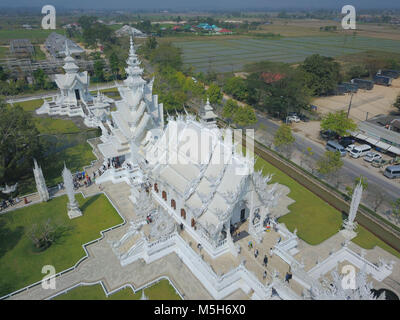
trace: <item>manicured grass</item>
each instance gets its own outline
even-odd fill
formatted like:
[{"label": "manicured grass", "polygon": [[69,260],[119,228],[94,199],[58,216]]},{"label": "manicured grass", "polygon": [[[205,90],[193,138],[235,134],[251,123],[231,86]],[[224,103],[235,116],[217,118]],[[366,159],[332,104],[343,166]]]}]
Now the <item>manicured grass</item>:
[{"label": "manicured grass", "polygon": [[288,196],[296,201],[289,206],[290,213],[280,218],[279,221],[285,224],[291,232],[297,227],[299,237],[311,245],[316,245],[331,237],[339,231],[342,223],[341,213],[295,181],[284,173],[261,158],[258,158],[255,166],[255,170],[263,169],[263,174],[272,173],[273,175],[272,182],[277,182],[290,188],[290,192]]},{"label": "manicured grass", "polygon": [[34,119],[37,129],[38,129],[40,133],[53,134],[73,133],[77,133],[81,130],[76,126],[74,122],[70,120],[55,119],[49,118],[36,118]]},{"label": "manicured grass", "polygon": [[20,102],[16,102],[12,104],[15,106],[19,105],[20,106],[26,111],[33,112],[43,104],[43,99],[34,99],[36,100],[31,100]]},{"label": "manicured grass", "polygon": [[0,30],[0,43],[5,44],[9,44],[9,41],[13,39],[28,39],[32,41],[30,42],[37,43],[42,43],[46,39],[48,35],[54,31],[63,35],[66,33],[63,29],[55,30],[46,30],[39,28],[41,29],[34,29],[30,30],[22,29],[16,29],[8,30],[6,29]]},{"label": "manicured grass", "polygon": [[361,247],[367,249],[371,249],[375,247],[376,245],[396,256],[400,259],[400,252],[397,251],[378,238],[373,234],[363,227],[359,226],[356,231],[357,231],[358,235],[352,241]]},{"label": "manicured grass", "polygon": [[[103,289],[99,283],[95,285],[87,286],[81,286],[73,289],[66,293],[61,295],[54,298],[54,300],[139,300],[142,295],[142,290],[135,293],[133,291],[131,288],[125,288],[107,297],[106,296]],[[162,280],[148,288],[144,289],[145,295],[151,300],[180,300],[179,296],[174,289],[167,280]]]},{"label": "manicured grass", "polygon": [[46,55],[45,54],[41,49],[39,45],[35,45],[34,48],[35,52],[34,57],[35,60],[44,60],[46,59]]},{"label": "manicured grass", "polygon": [[6,57],[9,52],[9,48],[7,47],[0,46],[0,59],[6,58]]},{"label": "manicured grass", "polygon": [[[290,213],[280,218],[279,222],[284,223],[291,232],[297,227],[297,235],[306,242],[312,245],[316,245],[326,240],[338,232],[341,228],[343,219],[341,213],[278,169],[267,162],[263,158],[258,158],[255,167],[256,170],[263,168],[263,174],[274,173],[272,181],[288,186],[291,190],[288,196],[297,202],[289,206]],[[387,251],[400,258],[400,253],[385,243],[360,225],[358,229],[358,236],[351,241],[366,249],[371,249],[378,246]]]},{"label": "manicured grass", "polygon": [[[85,255],[82,245],[83,244],[100,237],[100,231],[116,225],[122,222],[121,218],[104,195],[99,195],[84,199],[80,194],[76,198],[83,213],[82,217],[70,220],[67,215],[67,196],[55,198],[46,203],[37,204],[13,211],[0,216],[0,296],[4,295],[38,281],[45,277],[41,272],[43,265],[53,265],[58,273],[72,266]],[[55,242],[43,252],[36,252],[31,240],[26,235],[33,224],[47,221],[47,218],[63,228]]]}]

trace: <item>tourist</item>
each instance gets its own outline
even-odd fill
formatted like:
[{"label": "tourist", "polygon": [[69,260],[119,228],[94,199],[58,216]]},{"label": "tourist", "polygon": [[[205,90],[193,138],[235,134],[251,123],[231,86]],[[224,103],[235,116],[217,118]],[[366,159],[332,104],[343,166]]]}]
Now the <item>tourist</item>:
[{"label": "tourist", "polygon": [[270,257],[272,257],[273,253],[273,249],[271,247],[270,249]]},{"label": "tourist", "polygon": [[18,196],[15,198],[15,203],[17,204],[21,201]]},{"label": "tourist", "polygon": [[28,204],[28,202],[27,197],[24,197],[24,204]]},{"label": "tourist", "polygon": [[263,278],[264,279],[266,279],[267,275],[267,271],[265,270],[264,269]]},{"label": "tourist", "polygon": [[252,242],[250,241],[249,240],[248,245],[249,250],[251,250],[253,246]]},{"label": "tourist", "polygon": [[267,255],[265,255],[263,261],[264,268],[265,266],[266,268],[268,263],[268,259]]},{"label": "tourist", "polygon": [[285,280],[285,281],[289,283],[289,282],[292,277],[292,272],[291,274],[290,270],[286,273]]},{"label": "tourist", "polygon": [[257,260],[257,258],[259,253],[257,248],[256,250],[255,248],[254,255]]}]

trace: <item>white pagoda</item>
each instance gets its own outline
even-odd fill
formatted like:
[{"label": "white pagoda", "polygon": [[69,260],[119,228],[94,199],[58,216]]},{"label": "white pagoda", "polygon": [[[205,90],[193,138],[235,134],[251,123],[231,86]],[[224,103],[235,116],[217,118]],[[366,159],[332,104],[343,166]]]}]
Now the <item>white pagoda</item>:
[{"label": "white pagoda", "polygon": [[41,167],[38,166],[36,159],[34,159],[34,167],[33,171],[36,184],[38,193],[42,202],[47,202],[50,198],[49,194],[45,181]]},{"label": "white pagoda", "polygon": [[80,116],[91,121],[85,121],[85,124],[89,126],[97,126],[95,119],[100,116],[99,120],[104,119],[104,110],[108,110],[112,101],[114,100],[98,93],[97,98],[94,98],[89,91],[90,77],[87,71],[79,72],[79,68],[75,62],[68,47],[68,41],[65,45],[66,48],[63,68],[66,73],[55,75],[55,81],[59,89],[58,95],[52,98],[52,101],[45,100],[43,105],[35,111],[38,114],[61,115],[66,115],[70,117],[76,116]]},{"label": "white pagoda", "polygon": [[216,121],[218,117],[214,112],[213,108],[210,103],[209,100],[208,96],[207,98],[207,101],[205,105],[203,107],[200,112],[200,118],[208,124],[208,126],[216,126]]}]

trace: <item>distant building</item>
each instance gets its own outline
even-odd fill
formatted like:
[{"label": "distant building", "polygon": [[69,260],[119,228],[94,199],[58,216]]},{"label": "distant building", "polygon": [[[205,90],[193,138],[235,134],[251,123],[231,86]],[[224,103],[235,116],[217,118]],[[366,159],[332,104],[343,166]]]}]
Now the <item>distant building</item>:
[{"label": "distant building", "polygon": [[115,32],[116,36],[119,37],[125,36],[142,37],[146,37],[146,34],[139,30],[135,28],[128,25],[124,25],[124,26],[116,31]]},{"label": "distant building", "polygon": [[60,58],[65,56],[65,45],[67,41],[68,45],[68,46],[70,54],[76,58],[79,58],[81,54],[85,52],[78,44],[62,35],[55,32],[52,32],[47,38],[45,42],[45,46],[48,52],[55,58]]},{"label": "distant building", "polygon": [[10,41],[10,53],[15,56],[20,58],[27,57],[34,55],[34,48],[30,41],[27,39],[15,39]]},{"label": "distant building", "polygon": [[364,121],[358,124],[358,128],[357,132],[353,132],[352,136],[360,140],[364,141],[373,146],[380,149],[385,152],[388,152],[400,156],[400,131],[398,127],[400,124],[400,120],[394,116],[377,116],[367,121]]},{"label": "distant building", "polygon": [[261,72],[261,77],[264,82],[268,84],[269,84],[282,80],[285,76],[284,74],[268,72],[263,72],[262,74]]}]

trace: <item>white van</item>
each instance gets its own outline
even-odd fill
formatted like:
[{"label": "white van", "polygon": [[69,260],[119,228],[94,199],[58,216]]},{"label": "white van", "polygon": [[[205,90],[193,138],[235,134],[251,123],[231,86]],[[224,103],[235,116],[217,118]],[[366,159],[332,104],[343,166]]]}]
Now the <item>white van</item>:
[{"label": "white van", "polygon": [[345,156],[346,156],[346,151],[344,147],[338,143],[334,141],[331,140],[327,142],[326,147],[326,148],[328,151],[339,152],[342,157]]},{"label": "white van", "polygon": [[395,165],[397,166],[388,166],[384,172],[384,175],[389,178],[392,179],[396,178],[400,178],[400,165]]},{"label": "white van", "polygon": [[350,152],[350,156],[354,158],[358,158],[363,156],[365,155],[372,149],[370,145],[364,144],[363,145],[357,146],[354,147]]}]

